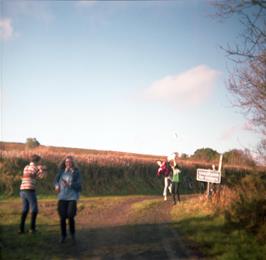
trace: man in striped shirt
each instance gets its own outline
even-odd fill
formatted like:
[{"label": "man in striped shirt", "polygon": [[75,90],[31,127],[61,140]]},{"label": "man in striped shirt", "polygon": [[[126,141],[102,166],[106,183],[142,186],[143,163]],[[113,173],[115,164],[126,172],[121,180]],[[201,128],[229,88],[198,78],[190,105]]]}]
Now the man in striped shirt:
[{"label": "man in striped shirt", "polygon": [[31,234],[36,232],[36,219],[38,212],[38,206],[37,199],[35,191],[36,185],[36,180],[38,179],[42,179],[45,175],[45,171],[44,166],[38,165],[41,159],[42,158],[38,155],[35,154],[31,156],[30,160],[30,164],[26,166],[25,167],[23,171],[22,182],[20,186],[20,196],[22,200],[22,210],[20,226],[19,233],[21,234],[25,233],[25,222],[30,208],[31,210],[31,219],[30,230]]}]

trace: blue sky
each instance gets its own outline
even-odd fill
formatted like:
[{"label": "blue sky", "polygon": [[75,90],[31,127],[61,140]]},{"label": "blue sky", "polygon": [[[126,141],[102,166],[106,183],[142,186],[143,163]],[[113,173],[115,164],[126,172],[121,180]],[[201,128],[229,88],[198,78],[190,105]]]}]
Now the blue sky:
[{"label": "blue sky", "polygon": [[36,137],[42,145],[74,147],[165,155],[174,152],[193,154],[196,149],[209,147],[221,153],[234,148],[254,148],[261,137],[252,130],[253,126],[232,104],[233,98],[225,87],[228,71],[232,66],[221,47],[237,42],[241,27],[237,19],[233,18],[222,22],[210,16],[215,12],[209,1],[81,1],[12,1],[1,0],[0,32],[1,50],[1,139],[5,141],[25,142],[28,137]]}]

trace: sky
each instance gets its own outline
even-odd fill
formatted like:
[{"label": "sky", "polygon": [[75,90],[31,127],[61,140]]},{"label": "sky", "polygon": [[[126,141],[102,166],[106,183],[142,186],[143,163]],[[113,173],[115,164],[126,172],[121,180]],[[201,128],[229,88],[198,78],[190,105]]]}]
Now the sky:
[{"label": "sky", "polygon": [[36,138],[42,145],[71,147],[139,153],[143,154],[166,155],[174,152],[192,154],[198,149],[210,147],[220,153],[235,149],[255,149],[260,137],[243,113],[233,105],[234,97],[227,90],[227,80],[233,65],[221,47],[239,43],[239,35],[243,28],[236,17],[221,21],[214,16],[215,10],[208,0],[170,1],[59,1],[0,0],[1,88],[1,141],[25,142],[28,137]]}]

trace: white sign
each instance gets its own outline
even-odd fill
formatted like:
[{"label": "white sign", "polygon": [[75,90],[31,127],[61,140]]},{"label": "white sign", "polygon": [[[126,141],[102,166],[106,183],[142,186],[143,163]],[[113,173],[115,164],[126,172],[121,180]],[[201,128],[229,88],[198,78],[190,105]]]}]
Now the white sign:
[{"label": "white sign", "polygon": [[197,169],[197,180],[200,181],[214,183],[220,183],[221,181],[221,171],[219,171],[208,169]]}]

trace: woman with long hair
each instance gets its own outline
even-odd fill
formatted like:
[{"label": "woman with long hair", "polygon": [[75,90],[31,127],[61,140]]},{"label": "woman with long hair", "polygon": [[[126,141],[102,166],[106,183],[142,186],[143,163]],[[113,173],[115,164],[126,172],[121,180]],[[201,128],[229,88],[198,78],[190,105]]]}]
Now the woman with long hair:
[{"label": "woman with long hair", "polygon": [[70,234],[73,242],[75,242],[75,218],[77,211],[77,201],[79,198],[81,187],[80,172],[72,156],[67,156],[60,164],[58,173],[55,179],[55,190],[58,194],[58,211],[60,219],[60,223],[61,233],[60,243],[64,243],[66,239],[67,235],[66,223],[66,219],[68,219],[69,229]]}]

